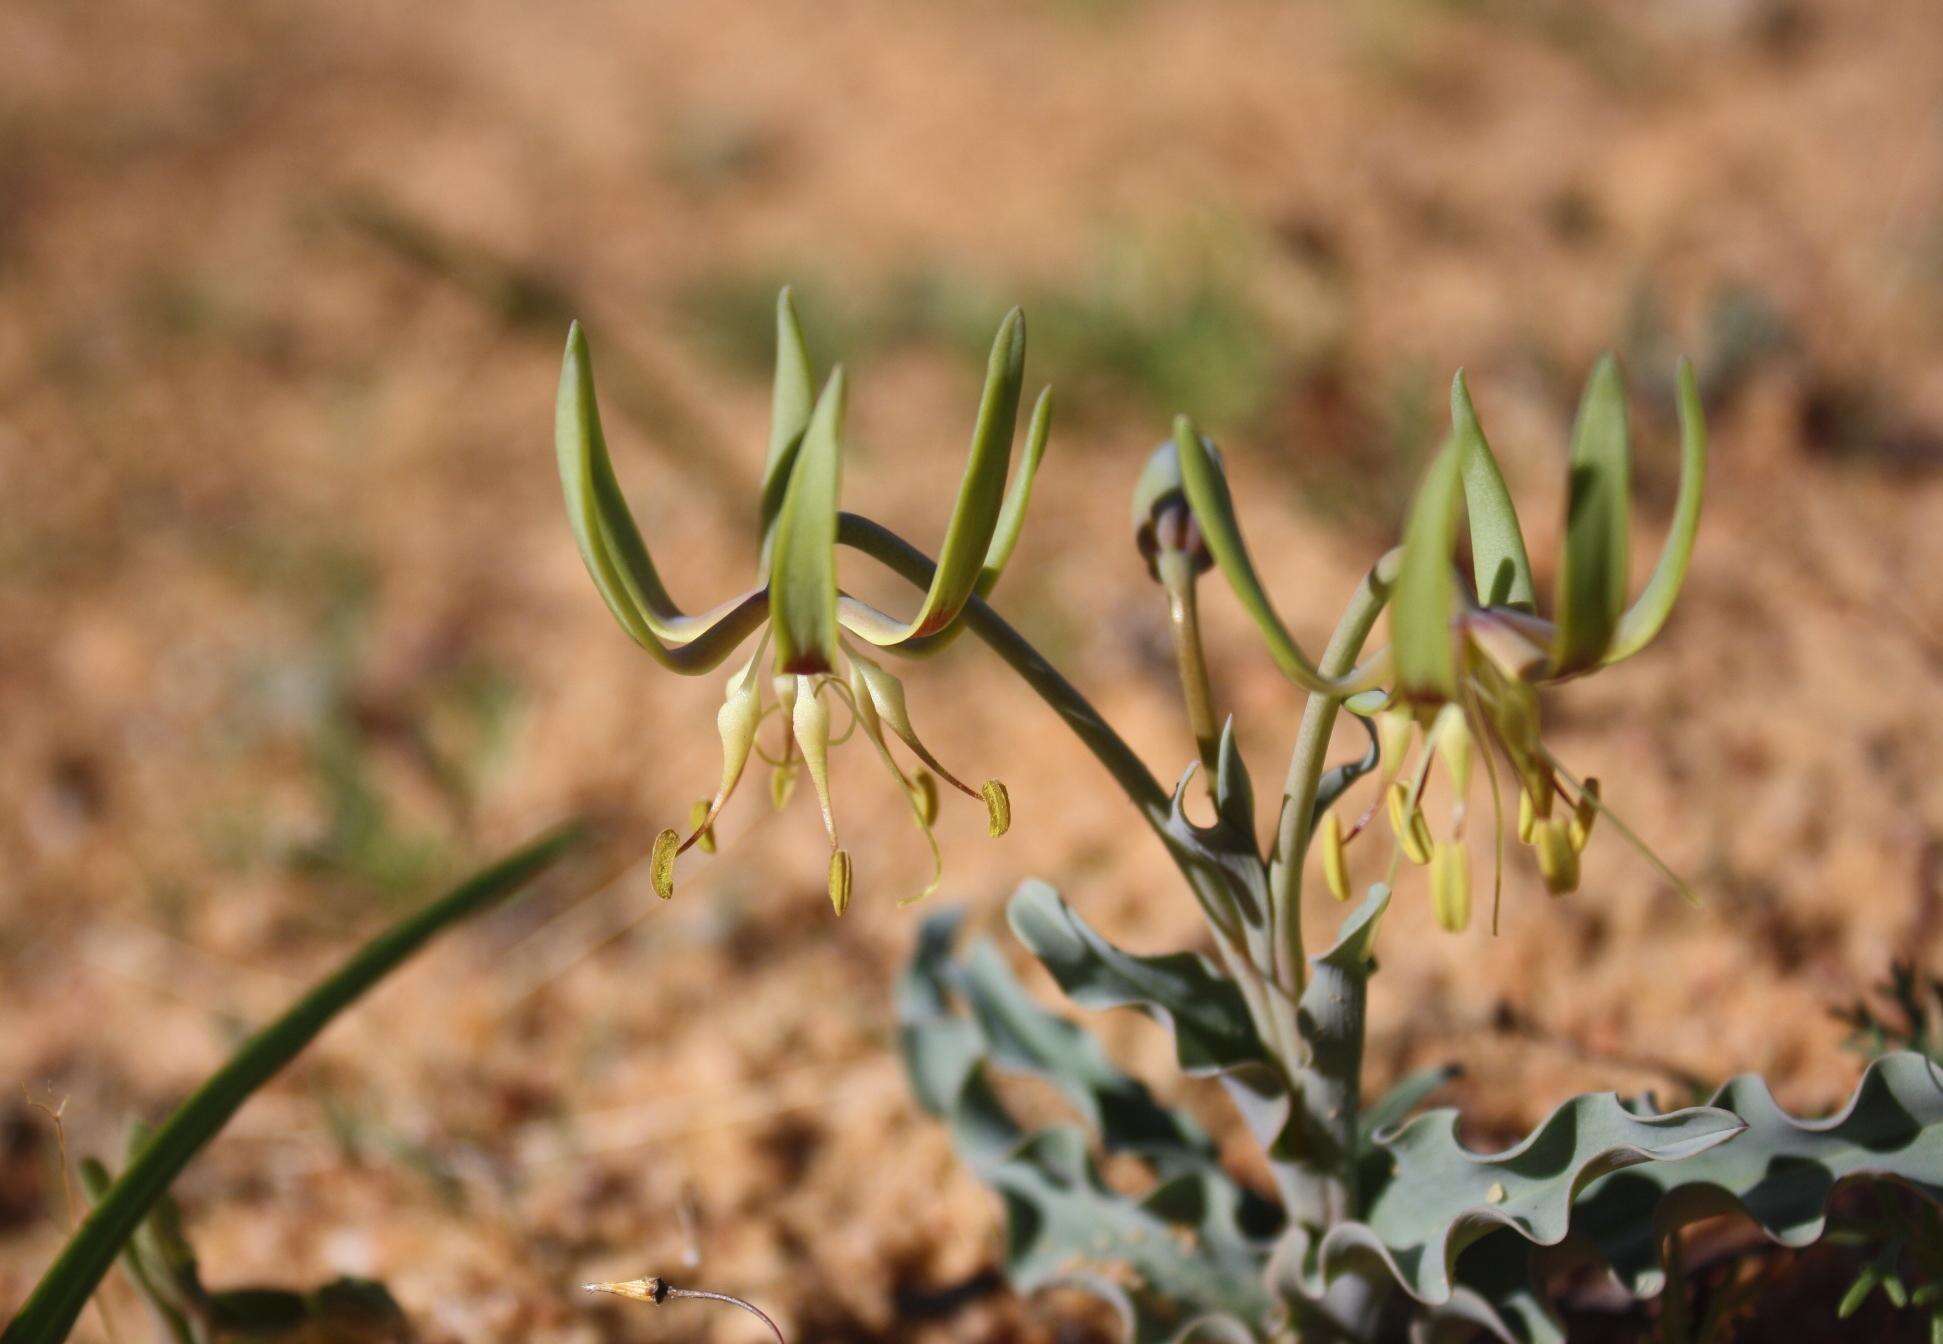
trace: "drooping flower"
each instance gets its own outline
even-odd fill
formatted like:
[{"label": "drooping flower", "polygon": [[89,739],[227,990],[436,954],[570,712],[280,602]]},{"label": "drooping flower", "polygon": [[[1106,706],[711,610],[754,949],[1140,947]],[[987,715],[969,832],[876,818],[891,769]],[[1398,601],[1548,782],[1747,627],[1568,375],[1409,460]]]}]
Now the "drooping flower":
[{"label": "drooping flower", "polygon": [[[1497,801],[1497,759],[1506,762],[1518,793],[1518,838],[1533,848],[1545,883],[1556,895],[1578,886],[1579,859],[1597,815],[1608,815],[1596,780],[1577,781],[1561,766],[1541,739],[1538,688],[1592,673],[1636,654],[1656,636],[1673,609],[1690,561],[1700,515],[1707,449],[1697,384],[1689,364],[1678,371],[1678,407],[1682,444],[1680,483],[1667,539],[1646,587],[1627,605],[1631,452],[1623,384],[1616,362],[1608,356],[1593,370],[1572,431],[1564,540],[1550,617],[1538,614],[1530,560],[1511,500],[1459,372],[1452,386],[1452,432],[1419,487],[1407,520],[1389,606],[1390,644],[1343,678],[1322,677],[1290,635],[1262,586],[1241,538],[1219,457],[1184,418],[1175,427],[1185,493],[1207,546],[1286,674],[1309,691],[1343,698],[1351,711],[1377,715],[1384,806],[1402,855],[1430,869],[1439,920],[1452,929],[1467,924],[1470,904],[1464,809],[1475,743]],[[1442,838],[1432,832],[1421,807],[1428,771],[1442,758],[1455,800],[1450,828]],[[1339,897],[1347,891],[1341,848],[1360,828],[1317,819],[1326,879]],[[1461,521],[1468,520],[1472,583],[1456,570]],[[1685,886],[1641,845],[1676,888]]]},{"label": "drooping flower", "polygon": [[[1022,463],[1007,489],[1023,374],[1026,329],[1018,309],[1006,314],[992,347],[969,456],[932,580],[914,616],[902,621],[838,589],[836,566],[845,378],[838,366],[818,392],[788,289],[777,301],[777,347],[770,440],[760,500],[761,549],[756,585],[704,613],[687,615],[669,597],[620,491],[601,428],[586,337],[576,323],[569,333],[556,411],[556,449],[570,520],[590,575],[622,628],[665,667],[690,676],[711,672],[760,629],[754,654],[730,676],[716,723],[724,751],[721,780],[712,798],[696,805],[687,834],[667,829],[658,834],[649,865],[654,887],[665,898],[672,895],[675,860],[690,847],[713,848],[713,825],[757,752],[773,764],[772,797],[780,807],[801,768],[811,778],[830,842],[829,893],[839,915],[851,891],[851,858],[839,842],[829,785],[828,750],[860,729],[890,771],[933,851],[933,890],[940,867],[934,836],[938,779],[983,802],[994,837],[1010,826],[1009,801],[996,779],[975,790],[943,768],[913,730],[901,683],[863,649],[915,656],[935,652],[956,637],[968,602],[991,591],[1016,544],[1050,426],[1051,391],[1042,392],[1031,414]],[[757,733],[772,714],[786,725],[778,752],[763,751]],[[920,765],[908,774],[894,758],[885,729],[914,754]],[[852,726],[832,736],[831,701],[848,711]]]}]

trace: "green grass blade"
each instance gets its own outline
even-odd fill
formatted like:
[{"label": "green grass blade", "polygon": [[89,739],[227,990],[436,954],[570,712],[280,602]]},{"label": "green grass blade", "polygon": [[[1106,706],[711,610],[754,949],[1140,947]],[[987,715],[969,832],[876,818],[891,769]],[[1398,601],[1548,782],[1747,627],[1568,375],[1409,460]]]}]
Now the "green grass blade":
[{"label": "green grass blade", "polygon": [[1528,555],[1513,504],[1500,469],[1477,418],[1461,370],[1454,378],[1451,393],[1452,432],[1459,445],[1478,602],[1485,606],[1509,606],[1530,612],[1535,609],[1534,583]]},{"label": "green grass blade", "polygon": [[1684,582],[1693,551],[1701,512],[1708,450],[1706,424],[1692,363],[1682,360],[1678,377],[1678,409],[1682,441],[1681,475],[1674,513],[1663,549],[1647,585],[1621,619],[1605,661],[1611,664],[1636,653],[1654,638],[1670,614]]},{"label": "green grass blade", "polygon": [[1608,354],[1595,367],[1581,402],[1572,436],[1568,502],[1563,553],[1557,583],[1555,618],[1560,629],[1554,672],[1568,673],[1595,666],[1608,654],[1624,606],[1628,581],[1630,445],[1623,383],[1616,361]]},{"label": "green grass blade", "polygon": [[274,1022],[254,1035],[156,1130],[74,1234],[0,1338],[0,1344],[61,1344],[116,1256],[190,1160],[210,1142],[247,1099],[304,1049],[335,1017],[447,927],[498,904],[561,857],[582,838],[579,825],[570,824],[547,833],[467,879],[444,896],[381,933]]}]

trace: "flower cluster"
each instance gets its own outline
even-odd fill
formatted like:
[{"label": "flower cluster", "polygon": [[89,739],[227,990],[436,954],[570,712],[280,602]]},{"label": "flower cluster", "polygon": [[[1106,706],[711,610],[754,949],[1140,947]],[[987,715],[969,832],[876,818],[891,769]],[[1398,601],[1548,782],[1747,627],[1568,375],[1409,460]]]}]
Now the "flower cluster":
[{"label": "flower cluster", "polygon": [[[829,373],[819,393],[788,289],[777,302],[777,346],[769,446],[760,503],[761,549],[756,586],[699,615],[684,614],[664,587],[620,490],[602,434],[586,337],[576,324],[569,334],[556,410],[556,450],[570,519],[587,569],[621,627],[665,667],[691,676],[712,671],[753,635],[756,651],[730,676],[716,722],[724,753],[720,784],[711,798],[697,803],[687,834],[664,829],[655,840],[649,868],[658,894],[671,897],[676,858],[691,847],[713,848],[713,825],[756,753],[773,764],[772,797],[780,807],[801,767],[812,778],[830,843],[829,894],[839,915],[848,907],[852,884],[850,855],[839,842],[829,789],[828,750],[860,730],[890,771],[933,851],[933,891],[941,864],[934,836],[939,779],[985,804],[990,834],[1003,835],[1010,822],[1008,795],[996,779],[974,789],[943,768],[913,730],[901,683],[864,649],[916,656],[939,650],[959,633],[966,604],[995,585],[1016,543],[1050,426],[1050,392],[1042,392],[1031,414],[1021,466],[1007,489],[1023,378],[1026,327],[1017,309],[1005,316],[993,344],[969,455],[932,582],[913,617],[901,620],[839,590],[836,565],[845,391],[841,366]],[[773,714],[788,725],[777,752],[759,746],[758,729]],[[895,759],[885,730],[910,750],[920,764],[908,773]],[[831,702],[850,713],[850,726],[833,737]]]},{"label": "flower cluster", "polygon": [[[1426,473],[1407,519],[1389,604],[1390,645],[1345,677],[1326,677],[1306,658],[1272,607],[1242,542],[1219,457],[1184,419],[1175,429],[1184,493],[1208,550],[1263,633],[1284,672],[1311,692],[1341,698],[1352,712],[1374,717],[1383,767],[1383,805],[1402,856],[1429,869],[1434,907],[1444,927],[1460,931],[1470,919],[1471,895],[1464,815],[1474,758],[1481,756],[1498,800],[1496,759],[1506,763],[1518,793],[1516,836],[1533,849],[1547,888],[1561,894],[1578,886],[1579,860],[1596,816],[1607,813],[1596,780],[1577,781],[1559,764],[1541,738],[1538,688],[1588,674],[1631,656],[1653,639],[1671,612],[1688,568],[1699,520],[1707,444],[1695,378],[1684,364],[1677,379],[1683,460],[1669,536],[1646,587],[1627,605],[1631,453],[1623,384],[1616,363],[1607,357],[1590,377],[1573,427],[1564,541],[1550,618],[1539,616],[1527,550],[1505,482],[1473,409],[1461,372],[1453,383],[1451,435]],[[1339,899],[1349,895],[1343,846],[1361,830],[1328,812],[1316,822],[1325,880]],[[1421,807],[1428,774],[1442,760],[1456,801],[1447,833],[1434,834]],[[1461,522],[1467,518],[1473,583],[1467,586],[1457,567]]]}]

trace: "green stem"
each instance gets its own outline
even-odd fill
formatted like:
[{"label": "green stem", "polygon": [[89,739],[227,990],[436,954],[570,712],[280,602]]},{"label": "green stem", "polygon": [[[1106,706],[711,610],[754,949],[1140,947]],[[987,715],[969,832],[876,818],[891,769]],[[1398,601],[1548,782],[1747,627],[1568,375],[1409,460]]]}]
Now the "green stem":
[{"label": "green stem", "polygon": [[[1255,1014],[1257,1025],[1269,1039],[1268,993],[1259,972],[1239,946],[1239,918],[1218,882],[1195,868],[1167,831],[1171,796],[1120,735],[1110,727],[1081,692],[986,602],[975,596],[969,600],[961,618],[965,627],[991,649],[1059,716],[1105,768],[1157,836],[1190,886],[1215,932],[1222,958]],[[852,513],[840,513],[838,541],[871,557],[921,590],[928,590],[936,562],[881,524]]]},{"label": "green stem", "polygon": [[[1300,879],[1315,821],[1314,806],[1341,697],[1313,693],[1306,704],[1289,766],[1269,872],[1271,930],[1276,931],[1274,981],[1292,999],[1299,999],[1306,982],[1307,968],[1299,910]],[[1381,557],[1365,576],[1343,614],[1317,666],[1324,678],[1340,678],[1354,667],[1376,619],[1386,603],[1400,563],[1401,551],[1393,550]]]},{"label": "green stem", "polygon": [[579,824],[569,824],[552,830],[458,885],[451,892],[382,932],[275,1021],[245,1042],[154,1134],[83,1222],[0,1338],[0,1344],[60,1344],[124,1244],[192,1158],[210,1142],[247,1099],[315,1038],[335,1017],[447,927],[500,903],[560,858],[583,837]]},{"label": "green stem", "polygon": [[1189,724],[1209,789],[1214,788],[1217,765],[1218,729],[1206,661],[1199,630],[1195,574],[1191,557],[1176,549],[1163,547],[1156,556],[1156,567],[1169,601],[1170,626]]}]

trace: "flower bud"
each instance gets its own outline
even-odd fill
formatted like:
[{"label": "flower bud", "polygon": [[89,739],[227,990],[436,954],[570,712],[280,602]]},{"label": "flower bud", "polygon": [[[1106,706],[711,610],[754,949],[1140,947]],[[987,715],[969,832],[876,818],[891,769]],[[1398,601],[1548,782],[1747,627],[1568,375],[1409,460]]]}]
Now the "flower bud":
[{"label": "flower bud", "polygon": [[[1151,577],[1159,581],[1157,557],[1164,548],[1188,554],[1195,574],[1207,571],[1213,563],[1186,500],[1177,446],[1171,439],[1156,447],[1137,481],[1132,500],[1132,520],[1137,548],[1148,567]],[[1210,453],[1219,461],[1218,451],[1209,446]]]}]

